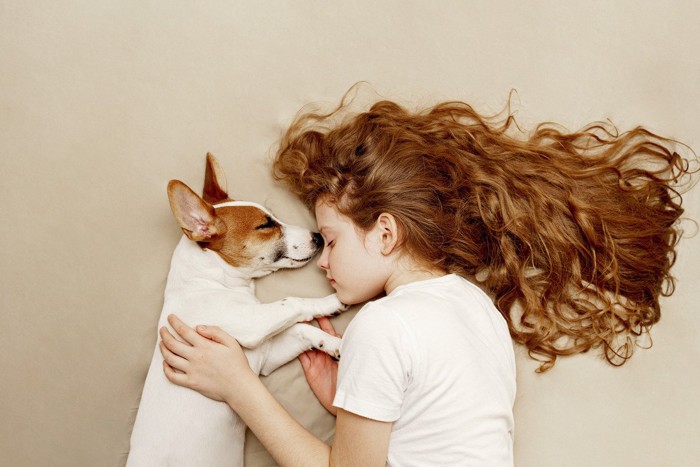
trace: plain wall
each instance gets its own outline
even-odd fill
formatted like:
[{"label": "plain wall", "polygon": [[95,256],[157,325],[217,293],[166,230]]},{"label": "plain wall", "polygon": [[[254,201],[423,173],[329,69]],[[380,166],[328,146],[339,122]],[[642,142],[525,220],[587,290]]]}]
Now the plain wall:
[{"label": "plain wall", "polygon": [[[217,154],[227,172],[233,196],[264,203],[286,221],[312,227],[315,219],[300,203],[270,178],[269,161],[283,128],[306,102],[333,105],[354,82],[366,80],[383,96],[421,107],[445,99],[463,99],[485,113],[500,111],[514,88],[511,104],[523,128],[548,119],[575,129],[593,120],[610,119],[622,129],[641,124],[700,149],[698,126],[700,110],[700,4],[694,1],[382,1],[112,1],[0,1],[0,316],[0,464],[10,466],[123,466],[135,412],[155,340],[169,258],[181,234],[170,214],[165,193],[167,181],[176,177],[200,189],[206,151]],[[699,302],[700,238],[684,238],[674,272],[678,279],[676,294],[662,301],[663,319],[652,329],[653,349],[639,350],[624,368],[611,368],[595,353],[561,359],[553,370],[540,376],[522,348],[518,348],[518,394],[516,404],[516,465],[523,467],[664,466],[700,466],[700,377]],[[278,396],[320,436],[330,437],[332,425],[301,381],[296,361],[267,380]],[[262,279],[259,296],[265,301],[289,295],[318,296],[329,292],[321,273],[312,266]],[[684,199],[688,216],[700,220],[700,193],[697,188]],[[687,222],[688,233],[698,230]]]}]

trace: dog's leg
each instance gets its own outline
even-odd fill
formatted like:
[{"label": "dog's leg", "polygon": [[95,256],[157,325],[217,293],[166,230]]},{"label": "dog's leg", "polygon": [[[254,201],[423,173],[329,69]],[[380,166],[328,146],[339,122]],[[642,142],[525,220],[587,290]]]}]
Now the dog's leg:
[{"label": "dog's leg", "polygon": [[264,354],[261,375],[267,375],[304,352],[313,348],[320,350],[325,352],[335,359],[340,358],[340,349],[341,339],[331,335],[312,325],[301,323],[297,323],[288,329],[280,333],[268,341],[264,345]]},{"label": "dog's leg", "polygon": [[333,316],[335,316],[348,309],[348,306],[339,301],[336,294],[332,294],[323,298],[307,298],[289,297],[270,304],[268,305],[277,305],[288,310],[295,319],[291,322],[301,322],[310,321],[315,318]]},{"label": "dog's leg", "polygon": [[[236,323],[231,328],[237,340],[243,347],[254,348],[264,341],[286,329],[296,323],[308,321],[318,317],[333,316],[349,308],[340,302],[335,294],[322,298],[302,298],[292,297],[271,303],[257,305],[254,319],[246,319],[244,323],[238,318]],[[225,323],[222,328],[227,329]]]}]

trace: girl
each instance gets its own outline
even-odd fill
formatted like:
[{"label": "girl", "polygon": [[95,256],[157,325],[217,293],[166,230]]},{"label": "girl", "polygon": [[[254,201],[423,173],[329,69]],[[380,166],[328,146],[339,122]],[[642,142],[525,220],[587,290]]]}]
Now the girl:
[{"label": "girl", "polygon": [[[190,329],[174,316],[169,320],[184,342],[161,329],[165,373],[171,381],[231,405],[281,465],[512,465],[512,409],[515,393],[515,369],[511,336],[542,362],[539,371],[550,369],[557,357],[602,346],[608,362],[621,365],[631,356],[635,338],[659,319],[659,296],[673,292],[672,267],[678,235],[675,223],[683,212],[676,186],[689,171],[688,162],[672,150],[674,142],[639,128],[618,135],[609,125],[595,124],[573,134],[551,125],[539,125],[526,141],[514,137],[512,116],[501,122],[483,117],[463,102],[445,102],[423,112],[410,112],[395,103],[382,100],[366,111],[342,120],[345,103],[329,115],[303,114],[288,129],[274,163],[274,171],[314,212],[326,244],[318,263],[343,303],[356,304],[386,294],[364,306],[345,331],[340,366],[313,351],[300,357],[308,382],[323,405],[337,415],[335,440],[332,448],[306,431],[285,412],[250,370],[237,341],[217,328]],[[493,296],[493,301],[473,283],[477,282]],[[325,331],[334,332],[327,321],[320,322]]]}]

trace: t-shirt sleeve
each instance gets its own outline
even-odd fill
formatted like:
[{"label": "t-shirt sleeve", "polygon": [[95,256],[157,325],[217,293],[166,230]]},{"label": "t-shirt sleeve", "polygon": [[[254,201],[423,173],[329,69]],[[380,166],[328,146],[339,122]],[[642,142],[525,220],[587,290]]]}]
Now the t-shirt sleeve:
[{"label": "t-shirt sleeve", "polygon": [[349,325],[343,338],[334,406],[364,417],[380,421],[393,422],[399,418],[406,389],[412,378],[415,350],[411,337],[398,313],[394,310],[373,303],[365,306]]}]

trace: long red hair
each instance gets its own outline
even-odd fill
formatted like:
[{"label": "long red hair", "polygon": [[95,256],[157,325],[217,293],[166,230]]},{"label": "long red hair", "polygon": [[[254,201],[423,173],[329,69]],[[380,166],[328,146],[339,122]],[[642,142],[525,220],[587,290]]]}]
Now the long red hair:
[{"label": "long red hair", "polygon": [[619,134],[611,124],[596,123],[571,133],[552,123],[538,125],[527,138],[514,130],[514,118],[486,118],[464,102],[444,102],[424,111],[412,112],[389,100],[374,103],[369,110],[338,119],[347,109],[345,103],[329,114],[307,113],[299,115],[284,135],[272,169],[275,177],[285,182],[310,208],[321,198],[329,200],[361,229],[369,229],[382,211],[392,213],[400,224],[402,248],[433,267],[481,281],[508,322],[512,337],[543,363],[538,371],[548,370],[558,357],[602,346],[608,361],[619,366],[632,355],[635,339],[660,319],[659,297],[673,293],[674,280],[669,271],[676,258],[675,247],[679,239],[678,221],[683,212],[678,188],[691,171],[689,161],[674,150],[682,145],[640,127]]}]

